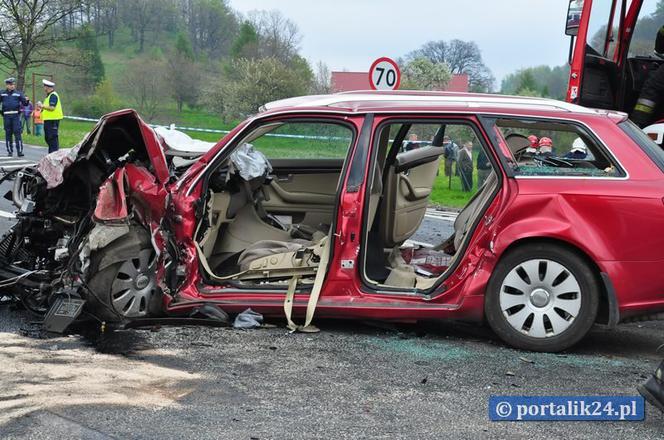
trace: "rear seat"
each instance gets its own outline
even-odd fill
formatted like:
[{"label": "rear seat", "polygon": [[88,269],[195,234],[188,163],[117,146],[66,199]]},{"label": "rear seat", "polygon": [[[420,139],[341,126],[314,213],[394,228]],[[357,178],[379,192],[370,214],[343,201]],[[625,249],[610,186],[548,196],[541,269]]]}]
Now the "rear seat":
[{"label": "rear seat", "polygon": [[487,178],[484,184],[477,194],[473,197],[469,203],[458,215],[454,223],[455,236],[454,237],[454,246],[456,250],[459,250],[464,239],[472,226],[473,222],[481,210],[492,195],[497,183],[497,175],[493,170]]}]

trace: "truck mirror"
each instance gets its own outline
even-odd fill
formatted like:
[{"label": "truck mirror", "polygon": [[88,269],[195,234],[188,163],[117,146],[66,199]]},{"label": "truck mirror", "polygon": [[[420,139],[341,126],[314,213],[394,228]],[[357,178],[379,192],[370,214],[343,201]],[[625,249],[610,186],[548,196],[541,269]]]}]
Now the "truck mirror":
[{"label": "truck mirror", "polygon": [[570,0],[568,10],[566,25],[565,34],[571,36],[577,36],[582,12],[583,10],[584,0]]}]

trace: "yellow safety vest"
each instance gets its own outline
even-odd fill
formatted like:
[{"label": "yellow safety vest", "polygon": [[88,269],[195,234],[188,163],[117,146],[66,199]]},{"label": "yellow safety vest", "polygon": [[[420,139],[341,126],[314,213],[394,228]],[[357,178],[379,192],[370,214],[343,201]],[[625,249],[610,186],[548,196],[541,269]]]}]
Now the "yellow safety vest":
[{"label": "yellow safety vest", "polygon": [[49,94],[46,99],[44,103],[45,105],[49,105],[50,98],[53,94],[58,98],[57,103],[54,110],[49,110],[43,107],[42,114],[42,118],[44,121],[51,120],[59,120],[63,119],[63,112],[61,102],[61,100],[55,91]]}]

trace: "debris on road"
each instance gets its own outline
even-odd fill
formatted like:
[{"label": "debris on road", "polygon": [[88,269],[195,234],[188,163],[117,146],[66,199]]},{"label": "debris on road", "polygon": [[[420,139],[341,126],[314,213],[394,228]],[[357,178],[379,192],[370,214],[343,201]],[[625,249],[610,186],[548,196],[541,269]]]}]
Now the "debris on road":
[{"label": "debris on road", "polygon": [[233,328],[238,329],[252,329],[261,327],[263,322],[263,317],[261,314],[254,311],[249,308],[237,315],[233,323]]}]

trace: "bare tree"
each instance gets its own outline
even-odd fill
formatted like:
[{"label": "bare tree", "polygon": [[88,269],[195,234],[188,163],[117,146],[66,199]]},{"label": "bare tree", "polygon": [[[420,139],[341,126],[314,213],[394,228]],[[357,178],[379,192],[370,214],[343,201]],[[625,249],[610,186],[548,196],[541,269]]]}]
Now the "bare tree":
[{"label": "bare tree", "polygon": [[130,62],[125,73],[123,82],[119,86],[120,91],[124,93],[143,117],[150,121],[157,115],[159,107],[162,105],[166,89],[165,65],[160,61],[151,59],[147,60],[138,58]]},{"label": "bare tree", "polygon": [[228,54],[238,31],[238,21],[234,12],[228,5],[226,0],[179,0],[180,9],[183,20],[188,30],[190,40],[197,55],[201,50],[213,56],[224,56]]},{"label": "bare tree", "polygon": [[270,11],[253,11],[248,14],[249,20],[256,30],[259,36],[259,52],[262,57],[273,57],[283,62],[289,63],[295,54],[297,54],[302,37],[297,26],[294,22],[287,18],[278,10]]},{"label": "bare tree", "polygon": [[0,54],[16,73],[19,89],[24,88],[26,71],[31,67],[39,66],[45,63],[58,63],[63,64],[58,55],[58,44],[65,40],[75,38],[56,33],[56,25],[71,17],[80,6],[80,2],[65,0],[0,0]]},{"label": "bare tree", "polygon": [[316,64],[316,68],[312,84],[312,88],[311,92],[314,94],[327,94],[331,93],[332,88],[331,83],[331,73],[329,68],[324,62],[320,61]]},{"label": "bare tree", "polygon": [[412,60],[419,57],[425,57],[435,63],[446,63],[449,67],[452,74],[468,74],[471,91],[491,91],[495,80],[490,70],[484,63],[482,58],[480,49],[475,42],[456,39],[448,42],[442,40],[426,42],[420,49],[410,52],[406,57],[407,60]]},{"label": "bare tree", "polygon": [[115,33],[119,25],[119,16],[120,0],[96,0],[96,11],[95,28],[98,34],[106,34],[107,38],[107,44],[109,48],[113,47],[115,40]]}]

